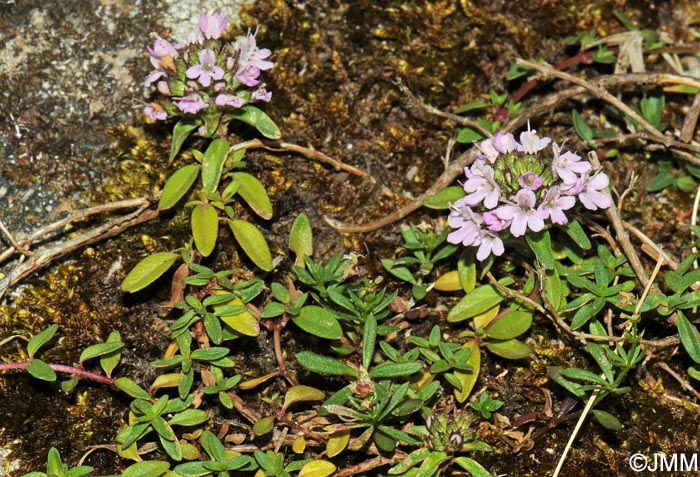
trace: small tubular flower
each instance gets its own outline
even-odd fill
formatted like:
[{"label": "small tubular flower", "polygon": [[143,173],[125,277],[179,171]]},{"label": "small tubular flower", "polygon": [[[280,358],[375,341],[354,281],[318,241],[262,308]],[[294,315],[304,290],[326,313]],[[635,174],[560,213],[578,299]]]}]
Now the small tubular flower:
[{"label": "small tubular flower", "polygon": [[173,102],[180,111],[190,114],[195,114],[202,110],[208,108],[208,104],[203,101],[202,97],[197,94],[191,94]]},{"label": "small tubular flower", "polygon": [[213,50],[209,49],[203,49],[199,54],[199,59],[200,63],[187,69],[186,74],[187,78],[194,79],[198,78],[201,85],[207,88],[211,83],[212,79],[216,81],[223,79],[224,75],[224,70],[215,64],[215,54]]},{"label": "small tubular flower", "polygon": [[514,204],[507,204],[496,209],[494,212],[499,219],[511,221],[510,232],[515,237],[523,236],[528,228],[535,232],[543,230],[545,214],[541,211],[535,210],[536,200],[534,192],[524,189],[517,192]]},{"label": "small tubular flower", "polygon": [[592,166],[589,161],[582,161],[580,156],[570,151],[560,154],[560,147],[554,142],[552,146],[553,154],[553,159],[551,165],[552,169],[564,184],[574,184],[579,174],[584,174],[590,171]]},{"label": "small tubular flower", "polygon": [[221,13],[217,12],[210,15],[200,15],[200,29],[205,39],[219,39],[228,27],[228,20],[226,16]]},{"label": "small tubular flower", "polygon": [[494,171],[492,167],[480,161],[476,161],[470,170],[471,176],[463,185],[464,191],[468,194],[465,198],[465,202],[471,206],[475,206],[483,202],[484,206],[490,209],[494,208],[498,203],[501,191],[499,186],[494,179]]},{"label": "small tubular flower", "polygon": [[609,184],[609,179],[607,175],[601,172],[599,172],[590,177],[587,175],[583,181],[583,190],[578,194],[578,198],[585,207],[590,210],[605,209],[610,207],[612,202],[610,195],[604,192],[607,188]]},{"label": "small tubular flower", "polygon": [[536,154],[547,146],[551,141],[551,139],[546,137],[541,138],[536,134],[536,130],[531,130],[528,122],[528,131],[525,131],[520,134],[520,145],[517,146],[518,151],[524,152],[528,154]]}]

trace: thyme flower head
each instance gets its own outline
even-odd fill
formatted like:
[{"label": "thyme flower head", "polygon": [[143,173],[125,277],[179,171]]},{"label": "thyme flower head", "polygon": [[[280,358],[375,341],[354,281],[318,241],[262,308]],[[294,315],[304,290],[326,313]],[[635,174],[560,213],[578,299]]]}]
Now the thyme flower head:
[{"label": "thyme flower head", "polygon": [[511,133],[498,133],[492,138],[485,139],[476,145],[476,157],[471,166],[465,168],[464,197],[452,203],[448,223],[453,230],[447,237],[449,243],[478,247],[476,258],[482,261],[491,255],[499,256],[504,253],[504,239],[521,237],[530,232],[539,232],[554,224],[564,226],[569,222],[567,213],[579,203],[588,210],[605,209],[611,207],[611,198],[607,191],[609,184],[609,177],[603,171],[593,171],[592,164],[572,151],[563,151],[563,144],[559,145],[547,137],[541,137],[528,126],[528,130],[521,133],[518,142]]},{"label": "thyme flower head", "polygon": [[144,108],[144,112],[154,121],[160,121],[176,117],[192,115],[202,117],[205,122],[216,123],[226,123],[228,118],[246,105],[257,102],[269,102],[272,95],[260,78],[261,72],[272,68],[275,64],[268,59],[272,53],[268,48],[258,48],[256,38],[257,30],[237,37],[233,42],[226,40],[226,32],[229,26],[229,19],[224,15],[217,12],[200,16],[199,28],[190,32],[185,43],[170,42],[155,33],[151,33],[153,43],[147,47],[150,62],[154,69],[145,79],[144,86],[155,93],[155,100]]}]

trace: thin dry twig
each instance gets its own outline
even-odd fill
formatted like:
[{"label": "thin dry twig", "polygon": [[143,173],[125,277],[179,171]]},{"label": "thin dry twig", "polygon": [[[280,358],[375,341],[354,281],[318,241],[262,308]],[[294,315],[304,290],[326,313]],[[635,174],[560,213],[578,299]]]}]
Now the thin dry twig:
[{"label": "thin dry twig", "polygon": [[6,227],[3,221],[0,219],[0,230],[5,236],[10,243],[10,245],[22,254],[28,256],[32,255],[32,252],[27,249],[18,242],[10,231]]},{"label": "thin dry twig", "polygon": [[[649,281],[644,268],[634,247],[630,241],[619,213],[617,207],[612,201],[610,208],[606,210],[606,214],[612,225],[615,230],[616,236],[629,261],[632,268],[643,286],[646,287]],[[596,154],[589,154],[589,159],[594,169],[602,168]]]},{"label": "thin dry twig", "polygon": [[251,140],[236,144],[231,147],[233,151],[244,149],[262,149],[279,152],[292,152],[300,154],[306,157],[331,166],[337,170],[342,170],[361,177],[368,177],[373,183],[377,183],[375,179],[369,176],[367,172],[344,163],[329,156],[311,147],[306,147],[284,142],[277,142],[273,144],[268,144],[259,139]]},{"label": "thin dry twig", "polygon": [[[64,218],[52,223],[33,232],[26,237],[20,240],[18,245],[29,250],[36,241],[46,241],[55,232],[62,229],[69,224],[84,220],[95,215],[113,212],[124,209],[131,209],[143,207],[149,205],[157,199],[157,197],[151,198],[142,197],[134,199],[128,199],[90,207],[76,211]],[[0,263],[2,263],[19,251],[15,245],[4,250],[0,255]]]},{"label": "thin dry twig", "polygon": [[684,121],[679,138],[683,143],[688,143],[692,140],[694,132],[697,126],[698,118],[700,115],[700,93],[697,93],[694,98],[693,102],[684,120]]},{"label": "thin dry twig", "polygon": [[133,226],[154,219],[159,213],[159,209],[149,209],[150,203],[146,203],[131,213],[114,219],[77,236],[57,244],[47,246],[34,252],[33,256],[13,269],[7,276],[0,281],[0,297],[4,296],[7,290],[23,279],[47,265],[53,261],[89,244],[114,236]]},{"label": "thin dry twig", "polygon": [[664,362],[659,362],[655,364],[665,371],[679,383],[681,387],[690,392],[698,399],[700,399],[700,393],[691,386],[688,381],[681,376],[677,373]]}]

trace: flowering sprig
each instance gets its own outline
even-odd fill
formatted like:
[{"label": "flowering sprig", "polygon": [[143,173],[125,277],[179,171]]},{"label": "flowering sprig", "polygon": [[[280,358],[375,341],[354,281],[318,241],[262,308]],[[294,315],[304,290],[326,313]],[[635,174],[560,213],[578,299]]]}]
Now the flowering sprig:
[{"label": "flowering sprig", "polygon": [[[519,143],[511,133],[500,133],[477,144],[478,153],[471,167],[465,168],[466,181],[462,184],[466,196],[452,203],[448,223],[454,230],[448,235],[447,242],[478,247],[476,258],[482,261],[492,254],[498,256],[504,253],[504,238],[525,236],[528,232],[539,232],[546,229],[551,223],[563,226],[569,223],[566,212],[574,208],[577,201],[590,210],[605,209],[611,207],[611,198],[606,191],[610,179],[601,171],[592,171],[592,164],[571,151],[565,151],[549,137],[540,137],[529,128],[521,133]],[[545,152],[551,142],[551,154]]]},{"label": "flowering sprig", "polygon": [[239,120],[252,125],[267,137],[277,139],[281,136],[278,129],[264,113],[251,104],[258,102],[269,102],[272,96],[260,78],[261,72],[273,68],[273,62],[268,60],[271,54],[269,49],[257,47],[256,32],[240,36],[233,42],[223,39],[229,24],[227,17],[219,12],[208,15],[200,15],[199,29],[190,31],[186,43],[172,43],[152,32],[153,45],[146,47],[154,69],[147,77],[144,84],[148,89],[154,86],[158,97],[144,108],[144,112],[154,121],[161,121],[181,116],[185,121],[184,126],[188,133],[196,129],[203,137],[214,138],[231,120]]}]

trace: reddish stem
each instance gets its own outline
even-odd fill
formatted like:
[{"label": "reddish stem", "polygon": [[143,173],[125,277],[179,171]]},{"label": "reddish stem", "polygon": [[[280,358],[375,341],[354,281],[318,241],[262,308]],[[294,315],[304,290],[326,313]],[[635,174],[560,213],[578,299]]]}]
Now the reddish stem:
[{"label": "reddish stem", "polygon": [[[57,372],[75,375],[82,379],[86,379],[110,385],[114,384],[114,380],[115,379],[88,371],[84,369],[65,365],[55,364],[48,364],[50,368]],[[31,362],[23,362],[21,363],[0,363],[0,371],[7,370],[25,370]]]}]

